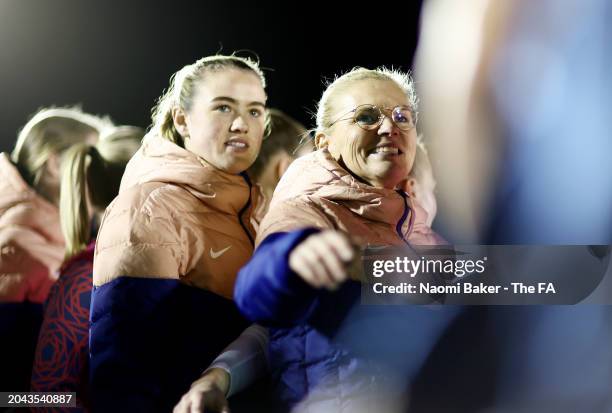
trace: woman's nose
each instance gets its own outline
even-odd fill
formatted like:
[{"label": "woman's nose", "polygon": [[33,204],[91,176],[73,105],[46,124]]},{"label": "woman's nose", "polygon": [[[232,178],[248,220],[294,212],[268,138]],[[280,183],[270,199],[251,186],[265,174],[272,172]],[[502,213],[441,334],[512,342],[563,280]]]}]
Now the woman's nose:
[{"label": "woman's nose", "polygon": [[244,133],[248,132],[248,125],[247,123],[242,116],[237,116],[233,121],[231,125],[231,129],[229,129],[233,132],[237,132]]},{"label": "woman's nose", "polygon": [[383,119],[378,129],[378,134],[380,135],[387,134],[391,135],[394,134],[399,133],[399,128],[395,124],[388,116],[384,115],[383,114]]}]

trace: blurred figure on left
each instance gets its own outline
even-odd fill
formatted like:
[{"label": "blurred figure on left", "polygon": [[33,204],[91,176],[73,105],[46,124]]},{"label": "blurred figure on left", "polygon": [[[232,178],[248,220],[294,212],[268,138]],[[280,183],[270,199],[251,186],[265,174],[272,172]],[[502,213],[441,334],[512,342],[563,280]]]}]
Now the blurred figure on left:
[{"label": "blurred figure on left", "polygon": [[53,284],[45,305],[43,321],[36,349],[32,374],[31,390],[41,392],[76,392],[77,407],[89,409],[88,368],[88,325],[92,285],[93,256],[97,223],[106,207],[118,193],[122,176],[128,161],[138,149],[144,134],[144,129],[130,126],[121,126],[102,136],[96,144],[84,143],[77,144],[67,151],[62,162],[60,200],[59,205],[62,231],[65,241],[66,260],[60,269],[58,281]]},{"label": "blurred figure on left", "polygon": [[64,259],[64,241],[61,230],[58,207],[60,196],[60,167],[66,151],[78,143],[95,143],[102,131],[111,126],[110,121],[85,113],[75,108],[46,108],[38,111],[26,124],[19,133],[15,148],[10,156],[5,153],[0,154],[0,336],[3,342],[0,381],[0,389],[27,390],[29,386],[33,352],[41,320],[42,306],[57,275],[57,271]]}]

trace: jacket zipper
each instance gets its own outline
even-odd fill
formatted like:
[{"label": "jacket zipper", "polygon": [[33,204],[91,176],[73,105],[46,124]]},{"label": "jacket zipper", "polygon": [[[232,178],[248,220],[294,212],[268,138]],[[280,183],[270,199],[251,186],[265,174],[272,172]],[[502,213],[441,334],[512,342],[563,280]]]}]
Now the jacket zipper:
[{"label": "jacket zipper", "polygon": [[246,172],[241,172],[240,174],[246,182],[249,188],[249,196],[246,204],[239,212],[239,221],[242,228],[251,242],[252,246],[254,246],[254,241],[250,233],[247,228],[244,224],[242,220],[242,216],[244,212],[248,209],[251,204],[251,195],[252,185],[248,176]]},{"label": "jacket zipper", "polygon": [[414,220],[414,214],[408,203],[406,195],[402,190],[395,190],[402,198],[404,202],[404,211],[402,216],[398,222],[396,226],[396,231],[399,236],[406,245],[410,246],[407,240],[406,240],[402,231],[402,228],[410,212],[410,220],[408,230],[408,235],[411,231],[413,226]]}]

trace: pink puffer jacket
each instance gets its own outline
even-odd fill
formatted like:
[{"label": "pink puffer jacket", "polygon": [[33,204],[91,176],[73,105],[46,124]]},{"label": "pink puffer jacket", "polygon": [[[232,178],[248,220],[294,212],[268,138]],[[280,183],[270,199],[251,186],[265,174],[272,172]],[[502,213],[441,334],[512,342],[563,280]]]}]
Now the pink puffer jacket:
[{"label": "pink puffer jacket", "polygon": [[1,153],[0,158],[0,302],[17,302],[28,301],[42,303],[46,298],[53,283],[57,278],[56,272],[64,259],[64,240],[61,232],[58,208],[42,197],[24,181],[6,153]]},{"label": "pink puffer jacket", "polygon": [[145,138],[143,146],[130,161],[123,177],[119,194],[106,210],[97,239],[94,263],[94,286],[100,286],[122,276],[150,278],[176,279],[187,284],[207,290],[231,299],[236,275],[252,254],[255,231],[251,222],[251,215],[259,195],[256,189],[250,186],[245,176],[229,174],[216,169],[194,154],[160,137],[150,135]]},{"label": "pink puffer jacket", "polygon": [[401,232],[405,240],[414,245],[435,245],[445,241],[425,224],[427,213],[417,202],[409,198],[408,194],[385,188],[377,188],[360,182],[337,163],[327,149],[321,149],[295,160],[283,176],[274,193],[269,210],[260,225],[257,237],[257,245],[263,241],[267,236],[276,232],[285,232],[308,227],[342,230],[372,245],[398,245],[404,241],[398,236],[398,223],[402,223]]}]

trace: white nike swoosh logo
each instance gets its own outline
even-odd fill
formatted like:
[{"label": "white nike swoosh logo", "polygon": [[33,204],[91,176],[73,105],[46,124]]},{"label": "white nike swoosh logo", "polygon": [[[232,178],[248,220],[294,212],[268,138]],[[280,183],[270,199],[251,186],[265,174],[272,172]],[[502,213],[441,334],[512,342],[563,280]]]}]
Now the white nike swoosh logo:
[{"label": "white nike swoosh logo", "polygon": [[228,250],[231,248],[231,245],[217,252],[214,252],[212,248],[210,248],[210,256],[214,259],[218,258]]}]

